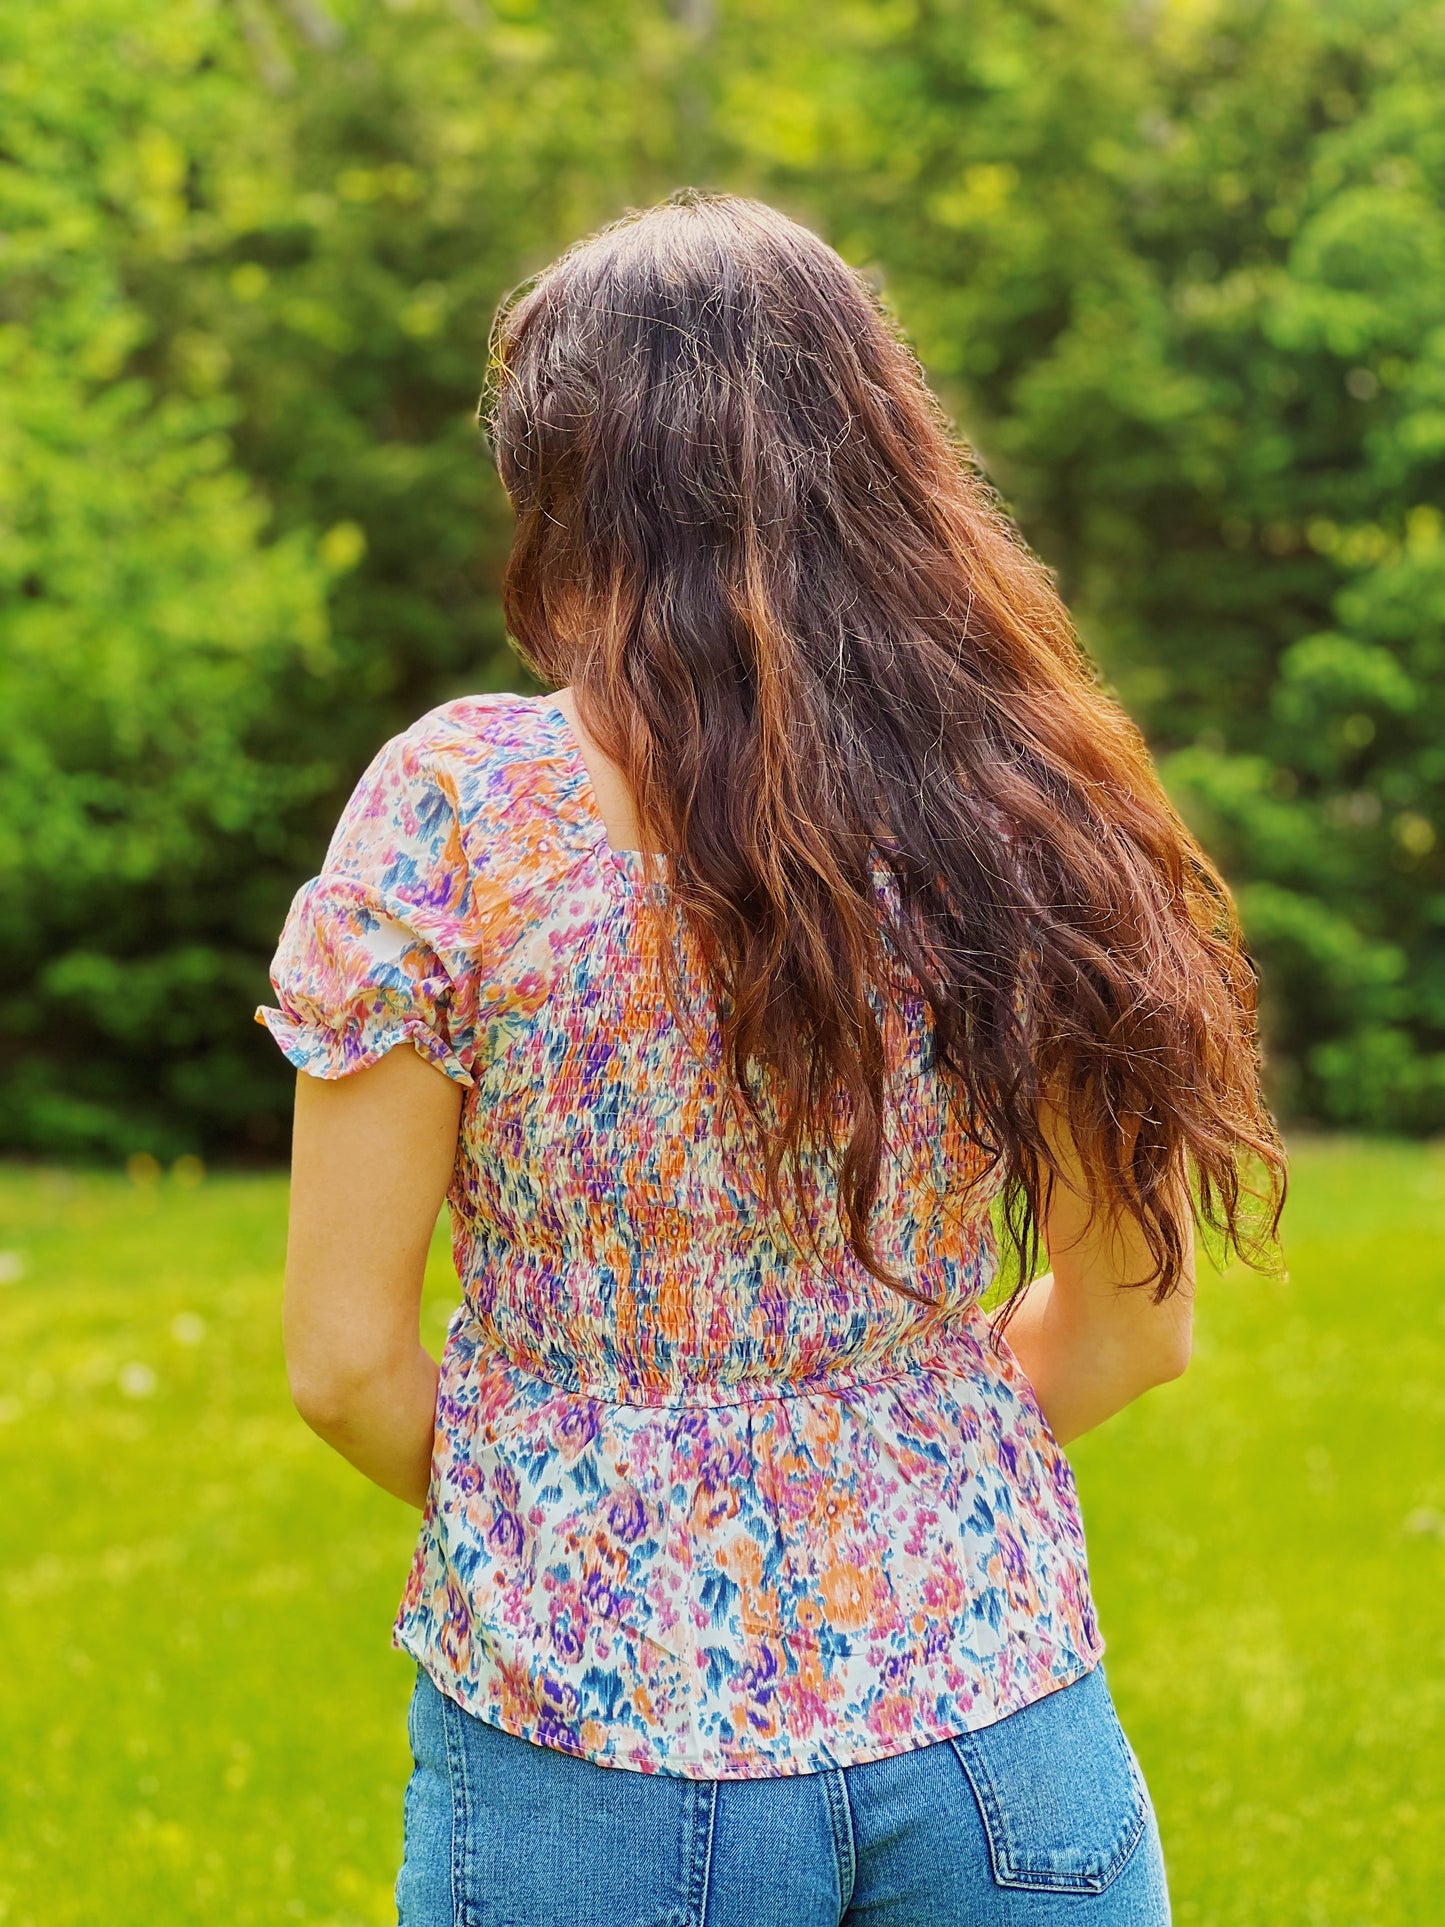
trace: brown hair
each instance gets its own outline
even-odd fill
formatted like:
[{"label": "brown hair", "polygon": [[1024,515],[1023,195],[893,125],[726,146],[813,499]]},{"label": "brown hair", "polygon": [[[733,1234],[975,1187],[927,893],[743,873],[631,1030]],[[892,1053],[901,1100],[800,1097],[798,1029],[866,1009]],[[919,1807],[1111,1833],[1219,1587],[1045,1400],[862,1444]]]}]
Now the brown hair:
[{"label": "brown hair", "polygon": [[[547,683],[572,682],[583,719],[628,776],[645,839],[670,851],[673,898],[698,940],[716,995],[732,1094],[765,1129],[768,1195],[805,1150],[834,1157],[849,1246],[875,1277],[912,1292],[882,1267],[867,1231],[886,1148],[884,1039],[868,991],[887,977],[889,945],[927,998],[937,1063],[1002,1189],[1004,1232],[1025,1283],[1038,1264],[1040,1209],[1056,1164],[1039,1119],[1046,1097],[1066,1117],[1095,1206],[1138,1221],[1151,1255],[1156,1298],[1178,1288],[1192,1210],[1231,1247],[1258,1258],[1276,1234],[1285,1160],[1259,1088],[1254,979],[1226,887],[1167,801],[1139,731],[1097,684],[1053,583],[991,494],[877,296],[818,236],[762,203],[687,191],[579,242],[503,307],[495,329],[485,424],[518,521],[505,579],[505,612],[524,661]],[[897,914],[881,916],[871,865],[881,857],[897,882]],[[754,1066],[777,1092],[766,1106]],[[838,1149],[839,1102],[850,1132]]]}]

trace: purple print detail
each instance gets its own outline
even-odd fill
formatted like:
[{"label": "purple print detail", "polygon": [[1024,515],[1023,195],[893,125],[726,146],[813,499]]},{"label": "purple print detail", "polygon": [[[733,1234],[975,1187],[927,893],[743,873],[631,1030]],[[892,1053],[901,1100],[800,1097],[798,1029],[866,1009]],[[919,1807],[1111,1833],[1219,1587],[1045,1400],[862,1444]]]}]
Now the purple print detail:
[{"label": "purple print detail", "polygon": [[646,1529],[646,1514],[641,1498],[633,1489],[629,1488],[614,1494],[607,1508],[607,1522],[613,1536],[622,1544],[630,1545],[642,1536]]},{"label": "purple print detail", "polygon": [[594,1401],[586,1399],[569,1399],[562,1404],[555,1423],[555,1435],[559,1442],[577,1452],[585,1448],[597,1436],[600,1422]]},{"label": "purple print detail", "polygon": [[486,1531],[486,1543],[494,1552],[516,1556],[521,1552],[525,1543],[525,1532],[521,1521],[515,1513],[500,1509],[493,1513],[492,1520]]}]

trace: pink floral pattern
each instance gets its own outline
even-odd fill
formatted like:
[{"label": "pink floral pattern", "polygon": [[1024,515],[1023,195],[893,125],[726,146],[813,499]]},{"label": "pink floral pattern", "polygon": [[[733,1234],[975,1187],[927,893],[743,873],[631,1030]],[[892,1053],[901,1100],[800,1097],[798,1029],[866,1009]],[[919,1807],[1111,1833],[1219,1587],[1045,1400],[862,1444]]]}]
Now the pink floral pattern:
[{"label": "pink floral pattern", "polygon": [[[1073,1476],[1006,1341],[993,1342],[979,1302],[995,1271],[990,1172],[953,1117],[931,1059],[928,1015],[917,995],[883,1002],[894,1147],[874,1220],[880,1250],[932,1294],[925,1306],[878,1286],[847,1250],[826,1173],[808,1178],[821,1257],[796,1250],[761,1209],[756,1146],[722,1097],[717,1027],[687,932],[667,920],[666,879],[647,881],[639,853],[612,850],[575,736],[556,704],[506,693],[445,704],[383,748],[355,790],[319,875],[297,894],[271,972],[280,1008],[258,1011],[294,1065],[324,1078],[359,1070],[405,1039],[467,1089],[449,1208],[463,1299],[451,1321],[442,1364],[431,1493],[393,1636],[462,1707],[512,1733],[612,1766],[709,1778],[772,1776],[857,1764],[987,1724],[1088,1672],[1101,1653]],[[693,996],[677,1022],[662,997],[659,945],[683,943]]]}]

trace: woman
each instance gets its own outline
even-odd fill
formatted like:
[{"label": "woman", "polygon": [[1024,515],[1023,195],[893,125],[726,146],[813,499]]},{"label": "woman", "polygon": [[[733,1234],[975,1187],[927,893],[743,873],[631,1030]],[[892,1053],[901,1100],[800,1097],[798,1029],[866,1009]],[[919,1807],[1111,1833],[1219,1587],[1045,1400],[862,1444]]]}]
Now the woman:
[{"label": "woman", "polygon": [[[293,1393],[305,1420],[365,1474],[424,1513],[394,1640],[417,1661],[399,1910],[406,1927],[466,1922],[813,1927],[813,1923],[1163,1922],[1169,1907],[1152,1807],[1106,1689],[1067,1443],[1186,1365],[1196,1218],[1246,1249],[1273,1236],[1284,1165],[1258,1086],[1252,978],[1223,885],[1167,805],[1136,730],[1092,681],[1051,581],[989,497],[875,298],[817,237],[758,203],[686,194],[613,226],[569,252],[506,308],[495,336],[489,431],[517,523],[504,604],[523,659],[555,697],[488,694],[444,704],[380,750],[290,916],[272,972],[281,1009],[263,1013],[299,1078],[284,1332]],[[438,1368],[417,1336],[423,1261],[445,1196],[464,1293]],[[1015,1289],[994,1311],[999,1226]]]}]

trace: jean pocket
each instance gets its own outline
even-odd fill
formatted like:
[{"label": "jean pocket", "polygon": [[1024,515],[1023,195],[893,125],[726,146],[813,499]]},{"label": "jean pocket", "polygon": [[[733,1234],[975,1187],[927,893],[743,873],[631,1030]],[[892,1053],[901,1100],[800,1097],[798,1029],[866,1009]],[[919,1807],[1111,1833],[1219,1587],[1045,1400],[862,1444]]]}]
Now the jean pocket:
[{"label": "jean pocket", "polygon": [[1089,1674],[987,1727],[956,1737],[951,1743],[971,1783],[986,1834],[995,1882],[998,1886],[1056,1893],[1098,1894],[1118,1877],[1145,1831],[1150,1799],[1138,1763],[1120,1724],[1100,1665]]}]

